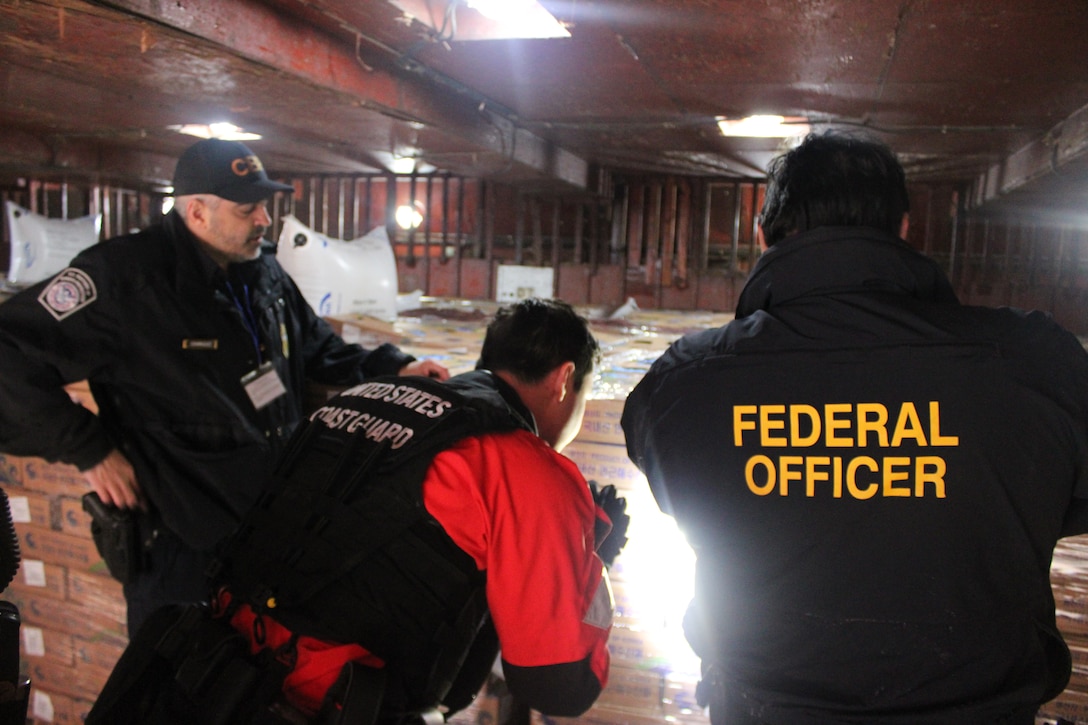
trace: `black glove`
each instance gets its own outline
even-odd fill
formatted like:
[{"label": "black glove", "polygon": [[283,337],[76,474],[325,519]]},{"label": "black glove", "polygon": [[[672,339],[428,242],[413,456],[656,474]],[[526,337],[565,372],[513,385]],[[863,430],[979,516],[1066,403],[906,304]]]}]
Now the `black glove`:
[{"label": "black glove", "polygon": [[631,519],[626,512],[626,499],[617,496],[615,486],[609,485],[599,488],[595,481],[589,482],[595,503],[604,511],[611,521],[612,525],[610,531],[605,531],[606,525],[601,519],[597,520],[595,532],[596,540],[596,551],[605,564],[610,567],[628,540],[626,534]]}]

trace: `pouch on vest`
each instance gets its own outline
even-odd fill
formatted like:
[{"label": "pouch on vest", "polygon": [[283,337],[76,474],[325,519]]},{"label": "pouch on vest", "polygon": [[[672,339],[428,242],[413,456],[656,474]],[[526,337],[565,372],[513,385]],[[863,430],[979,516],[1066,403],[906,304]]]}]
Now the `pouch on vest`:
[{"label": "pouch on vest", "polygon": [[279,699],[281,684],[291,666],[267,651],[251,656],[246,638],[232,627],[226,618],[213,617],[209,609],[201,604],[189,607],[159,641],[155,650],[173,664],[177,686],[200,710],[202,725],[228,725],[253,721],[257,714],[270,708]]}]

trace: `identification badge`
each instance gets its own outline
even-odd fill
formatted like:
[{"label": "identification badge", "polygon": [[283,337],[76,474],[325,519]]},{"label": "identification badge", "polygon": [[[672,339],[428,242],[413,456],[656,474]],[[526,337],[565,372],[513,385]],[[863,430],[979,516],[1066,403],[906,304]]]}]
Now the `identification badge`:
[{"label": "identification badge", "polygon": [[256,370],[242,377],[241,382],[255,408],[259,410],[286,393],[286,389],[276,371],[270,362],[266,362]]}]

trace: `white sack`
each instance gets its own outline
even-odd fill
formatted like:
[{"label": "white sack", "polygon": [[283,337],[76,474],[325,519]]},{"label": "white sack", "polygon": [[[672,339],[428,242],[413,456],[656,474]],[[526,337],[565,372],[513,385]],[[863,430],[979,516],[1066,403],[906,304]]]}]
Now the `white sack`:
[{"label": "white sack", "polygon": [[9,284],[25,286],[50,277],[64,269],[79,252],[97,242],[101,227],[102,214],[84,216],[74,219],[53,219],[38,214],[6,200],[5,207],[10,243],[10,262],[7,280]]},{"label": "white sack", "polygon": [[277,258],[293,279],[312,308],[321,316],[355,313],[364,314],[385,321],[394,321],[397,315],[397,274],[394,254],[385,227],[378,227],[362,237],[348,241],[330,238],[307,227],[291,214],[282,218],[282,229],[278,241]]}]

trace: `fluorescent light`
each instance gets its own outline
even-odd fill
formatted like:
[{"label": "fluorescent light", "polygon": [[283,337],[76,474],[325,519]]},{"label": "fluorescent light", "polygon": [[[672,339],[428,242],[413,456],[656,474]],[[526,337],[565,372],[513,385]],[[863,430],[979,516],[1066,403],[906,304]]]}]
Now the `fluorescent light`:
[{"label": "fluorescent light", "polygon": [[189,124],[169,126],[168,128],[180,133],[206,139],[211,138],[216,138],[224,140],[247,141],[260,139],[261,135],[248,132],[228,122],[218,122],[210,124]]},{"label": "fluorescent light", "polygon": [[718,118],[717,121],[722,134],[726,136],[768,138],[783,138],[806,135],[810,129],[806,119],[802,117],[785,117],[777,115],[755,115],[740,119],[734,119]]}]

